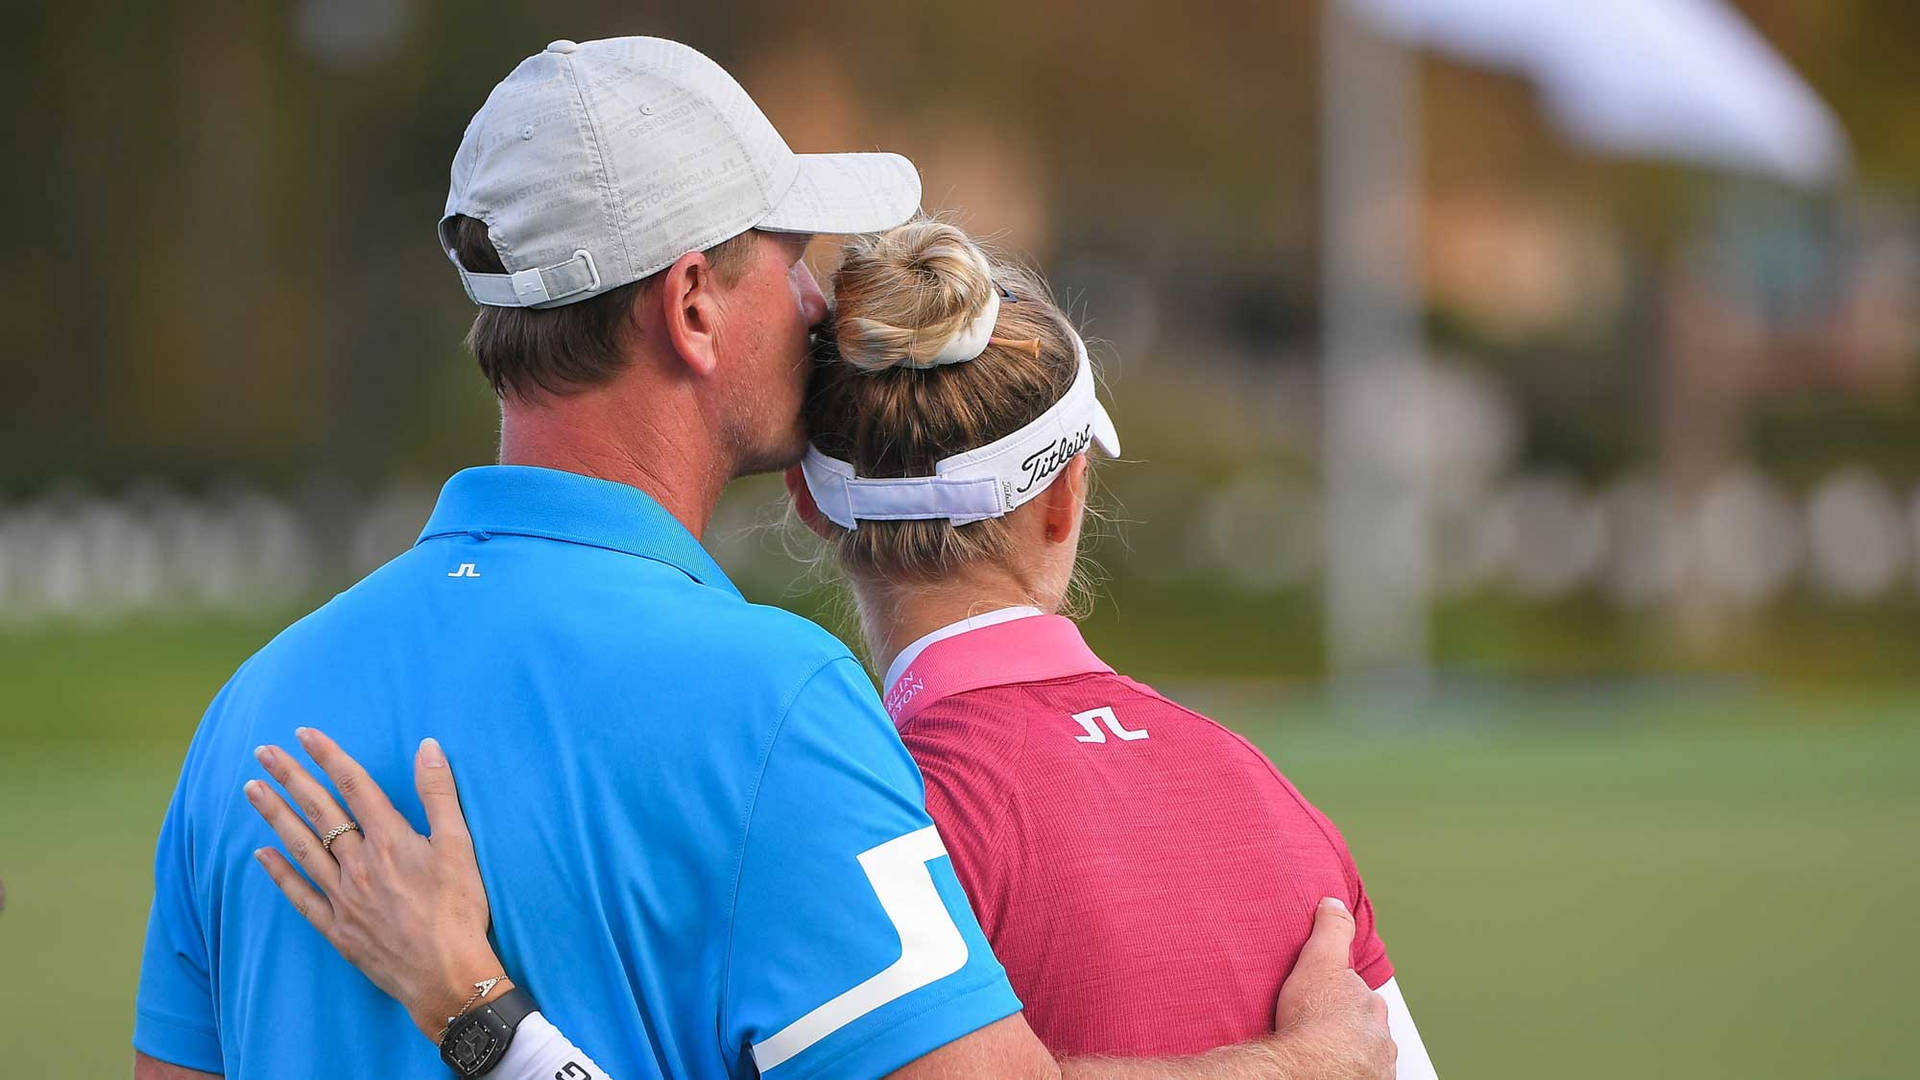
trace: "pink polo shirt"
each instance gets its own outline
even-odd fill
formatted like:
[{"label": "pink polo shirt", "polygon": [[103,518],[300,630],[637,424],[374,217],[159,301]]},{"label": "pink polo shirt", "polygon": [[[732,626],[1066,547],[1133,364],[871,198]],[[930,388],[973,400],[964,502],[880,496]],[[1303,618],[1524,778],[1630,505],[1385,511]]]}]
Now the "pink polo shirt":
[{"label": "pink polo shirt", "polygon": [[1039,1037],[1055,1054],[1179,1055],[1244,1041],[1271,1032],[1278,991],[1308,937],[1319,898],[1342,896],[1357,918],[1352,963],[1369,986],[1378,989],[1394,974],[1358,872],[1339,832],[1248,741],[1109,668],[1090,652],[1071,620],[1012,608],[929,636],[903,655],[888,676],[885,702],[926,779],[927,803],[973,906]]}]

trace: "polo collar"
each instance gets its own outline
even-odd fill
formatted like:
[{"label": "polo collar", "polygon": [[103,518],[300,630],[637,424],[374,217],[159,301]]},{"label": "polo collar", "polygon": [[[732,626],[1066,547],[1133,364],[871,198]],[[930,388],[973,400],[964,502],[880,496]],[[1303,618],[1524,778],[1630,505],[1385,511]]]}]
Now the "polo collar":
[{"label": "polo collar", "polygon": [[959,620],[924,635],[903,649],[890,665],[882,681],[885,686],[892,686],[906,669],[911,666],[925,649],[936,642],[974,630],[1018,619],[1039,616],[1045,614],[1041,609],[1031,606],[1009,606]]},{"label": "polo collar", "polygon": [[904,726],[933,703],[947,697],[989,687],[1050,680],[1086,674],[1113,674],[1113,670],[1089,650],[1075,622],[1057,615],[1031,615],[965,629],[930,641],[888,682],[882,703],[897,726]]},{"label": "polo collar", "polygon": [[418,542],[463,533],[483,539],[493,535],[528,536],[612,550],[671,565],[700,584],[740,594],[727,575],[686,528],[646,493],[632,486],[575,473],[529,466],[497,465],[464,469],[448,479]]}]

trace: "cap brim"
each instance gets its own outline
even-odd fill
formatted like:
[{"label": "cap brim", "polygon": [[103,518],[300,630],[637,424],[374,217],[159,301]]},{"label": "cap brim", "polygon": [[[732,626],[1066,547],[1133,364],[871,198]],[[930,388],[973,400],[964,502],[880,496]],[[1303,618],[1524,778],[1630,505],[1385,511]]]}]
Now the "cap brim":
[{"label": "cap brim", "polygon": [[892,153],[797,154],[798,170],[794,184],[756,227],[763,230],[800,233],[855,234],[884,230],[906,222],[919,211],[922,189],[918,172],[908,159]]},{"label": "cap brim", "polygon": [[1120,453],[1120,443],[1114,423],[1104,406],[1096,400],[1094,405],[1093,428],[1092,434],[1095,442],[1108,457],[1117,458]]}]

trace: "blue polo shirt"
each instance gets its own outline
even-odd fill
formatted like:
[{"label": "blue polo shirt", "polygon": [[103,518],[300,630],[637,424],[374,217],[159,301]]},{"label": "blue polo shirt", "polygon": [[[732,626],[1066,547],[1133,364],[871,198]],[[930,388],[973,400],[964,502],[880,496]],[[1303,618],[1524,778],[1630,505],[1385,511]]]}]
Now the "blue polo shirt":
[{"label": "blue polo shirt", "polygon": [[565,472],[503,466],[469,469],[451,477],[417,545],[282,634],[243,665],[213,702],[193,739],[159,838],[133,1045],[160,1060],[233,1077],[433,1077],[448,1073],[405,1014],[298,917],[250,855],[276,839],[241,795],[260,742],[294,748],[297,725],[326,729],[363,762],[418,830],[427,828],[412,785],[412,754],[423,736],[439,737],[455,769],[492,906],[494,940],[508,972],[531,990],[550,1019],[616,1077],[877,1077],[1018,1009],[923,807],[923,784],[860,667],[840,642],[804,618],[745,601],[691,534],[638,489]]}]

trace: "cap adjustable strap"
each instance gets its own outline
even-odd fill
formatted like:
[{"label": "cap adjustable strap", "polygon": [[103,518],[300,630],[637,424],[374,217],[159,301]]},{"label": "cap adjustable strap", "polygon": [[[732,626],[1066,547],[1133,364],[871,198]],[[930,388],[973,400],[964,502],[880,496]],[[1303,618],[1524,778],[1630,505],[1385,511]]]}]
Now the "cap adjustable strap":
[{"label": "cap adjustable strap", "polygon": [[531,268],[508,274],[475,273],[467,270],[452,250],[448,253],[460,275],[469,297],[478,304],[503,307],[533,307],[554,303],[585,292],[598,291],[602,280],[591,255],[583,249],[575,252],[572,258],[546,267]]}]

